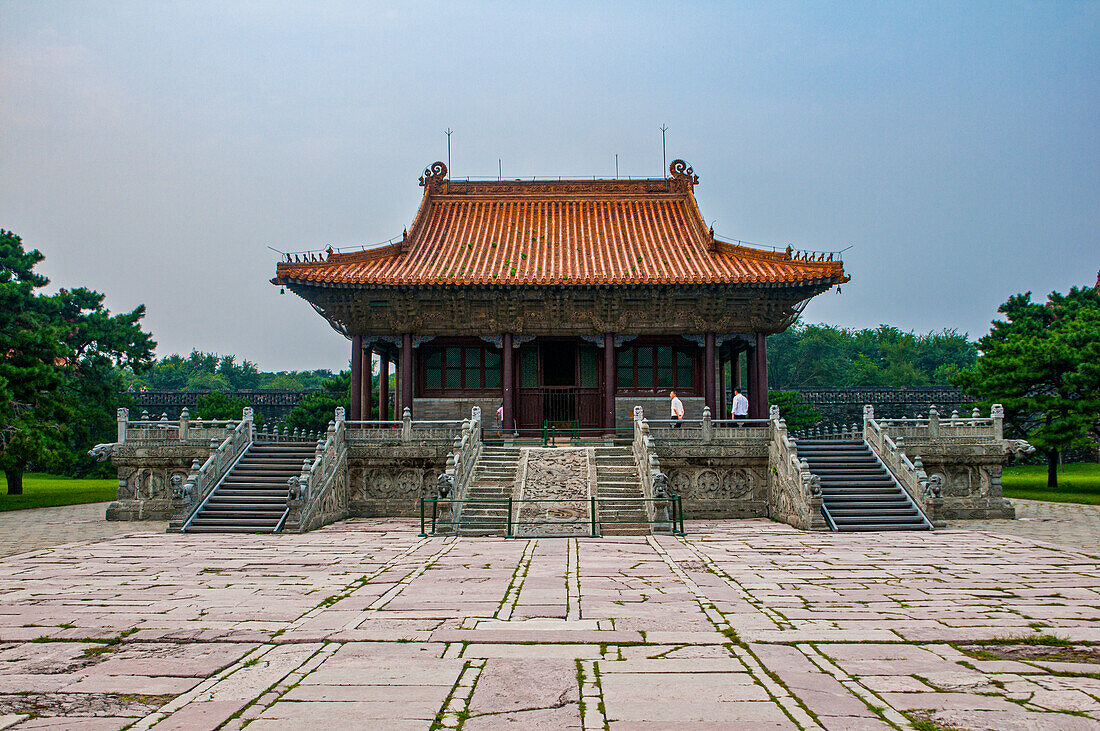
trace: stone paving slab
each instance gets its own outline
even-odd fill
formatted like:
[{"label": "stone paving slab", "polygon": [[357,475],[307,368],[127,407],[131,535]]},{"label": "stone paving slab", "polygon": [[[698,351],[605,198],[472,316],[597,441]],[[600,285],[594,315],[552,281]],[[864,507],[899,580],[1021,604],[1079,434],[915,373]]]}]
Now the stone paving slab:
[{"label": "stone paving slab", "polygon": [[12,728],[297,728],[640,729],[888,729],[925,721],[928,728],[1100,729],[1100,559],[1063,544],[1008,535],[990,529],[894,534],[806,533],[763,520],[689,523],[689,536],[517,539],[420,537],[412,520],[351,520],[302,536],[202,536],[136,532],[17,553],[0,560],[0,722]]},{"label": "stone paving slab", "polygon": [[109,502],[0,512],[0,557],[58,545],[100,539],[112,536],[149,532],[162,533],[167,529],[168,521],[106,521],[105,514]]}]

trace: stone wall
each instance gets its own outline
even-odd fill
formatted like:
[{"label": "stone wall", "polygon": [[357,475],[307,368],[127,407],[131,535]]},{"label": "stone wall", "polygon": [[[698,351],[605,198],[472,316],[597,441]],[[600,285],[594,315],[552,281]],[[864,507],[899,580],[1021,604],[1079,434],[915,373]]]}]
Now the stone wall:
[{"label": "stone wall", "polygon": [[657,441],[654,446],[659,456],[662,471],[668,476],[672,493],[682,496],[685,519],[753,518],[768,517],[767,493],[768,479],[768,445],[764,440],[751,444],[673,444]]},{"label": "stone wall", "polygon": [[[670,397],[631,397],[616,397],[615,401],[616,413],[616,424],[618,428],[626,428],[631,426],[633,422],[633,411],[635,406],[642,406],[645,419],[660,420],[666,420],[670,418]],[[701,397],[681,397],[685,410],[685,419],[696,420],[702,418],[702,412],[706,401]]]},{"label": "stone wall", "polygon": [[472,407],[477,406],[481,407],[484,423],[487,427],[496,425],[496,414],[501,402],[500,395],[490,398],[414,398],[413,415],[414,420],[438,421],[459,420],[470,417]]},{"label": "stone wall", "polygon": [[943,445],[911,439],[906,441],[906,451],[912,457],[920,456],[930,480],[941,486],[942,507],[937,508],[936,520],[1015,518],[1015,509],[1003,495],[1001,483],[1002,466],[1005,459],[1004,447],[997,445]]},{"label": "stone wall", "polygon": [[195,459],[201,464],[211,455],[211,446],[201,443],[187,444],[177,442],[150,446],[131,444],[118,445],[112,450],[111,461],[118,468],[119,482],[117,499],[107,507],[106,520],[169,520],[173,517],[171,503],[173,477],[178,477],[181,484],[185,482]]},{"label": "stone wall", "polygon": [[439,475],[446,469],[447,454],[453,446],[449,443],[400,443],[372,444],[349,441],[348,513],[353,517],[419,517],[419,497],[433,495]]}]

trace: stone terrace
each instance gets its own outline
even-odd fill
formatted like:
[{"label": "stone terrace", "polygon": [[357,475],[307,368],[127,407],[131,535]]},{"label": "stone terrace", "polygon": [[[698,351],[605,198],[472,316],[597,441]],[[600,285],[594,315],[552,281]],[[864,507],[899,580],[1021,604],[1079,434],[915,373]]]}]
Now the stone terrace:
[{"label": "stone terrace", "polygon": [[[688,523],[689,536],[558,539],[420,538],[412,521],[351,520],[306,535],[218,536],[138,533],[0,558],[0,728],[305,728],[426,729],[434,725],[472,729],[605,728],[888,729],[925,720],[925,728],[1100,729],[1100,559],[1072,549],[977,529],[898,534],[805,533],[763,520]],[[1004,642],[1008,637],[1029,637],[1032,643]]]}]

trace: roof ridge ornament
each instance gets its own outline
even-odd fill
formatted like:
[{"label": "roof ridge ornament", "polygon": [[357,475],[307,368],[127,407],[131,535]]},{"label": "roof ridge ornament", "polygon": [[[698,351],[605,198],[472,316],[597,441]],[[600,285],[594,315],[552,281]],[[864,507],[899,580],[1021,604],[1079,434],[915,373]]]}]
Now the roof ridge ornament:
[{"label": "roof ridge ornament", "polygon": [[672,183],[672,189],[676,192],[689,192],[693,187],[699,183],[699,179],[690,165],[682,159],[674,159],[669,166],[670,179]]},{"label": "roof ridge ornament", "polygon": [[424,172],[419,179],[420,186],[427,188],[429,193],[438,192],[442,187],[443,183],[447,177],[448,171],[446,164],[441,161],[436,161],[425,168]]}]

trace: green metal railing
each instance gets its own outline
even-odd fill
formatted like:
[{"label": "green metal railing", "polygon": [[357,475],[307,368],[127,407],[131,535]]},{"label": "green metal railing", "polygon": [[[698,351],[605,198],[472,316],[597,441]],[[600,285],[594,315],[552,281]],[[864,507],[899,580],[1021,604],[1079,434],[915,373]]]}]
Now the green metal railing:
[{"label": "green metal railing", "polygon": [[540,427],[523,428],[504,430],[498,425],[483,424],[481,438],[483,443],[496,445],[505,442],[546,447],[551,447],[571,445],[602,444],[626,445],[632,443],[634,437],[633,428],[618,428],[614,429],[592,428],[574,426],[575,422],[549,422]]},{"label": "green metal railing", "polygon": [[[420,536],[443,534],[454,535],[462,528],[477,529],[504,528],[504,538],[516,538],[517,528],[541,526],[570,527],[583,527],[590,537],[601,537],[603,526],[622,524],[634,525],[643,524],[658,527],[667,527],[672,535],[685,536],[682,500],[680,495],[666,498],[600,498],[593,496],[585,498],[565,498],[527,499],[500,498],[457,499],[430,497],[420,497]],[[587,504],[588,516],[578,520],[517,520],[524,505],[541,503],[554,504],[573,503]],[[666,510],[662,517],[655,517],[652,521],[647,517],[640,520],[607,520],[600,517],[599,506],[608,503],[620,506],[624,503],[646,503],[663,504]],[[506,514],[503,520],[476,519],[462,516],[463,508],[470,505],[505,506]]]}]

